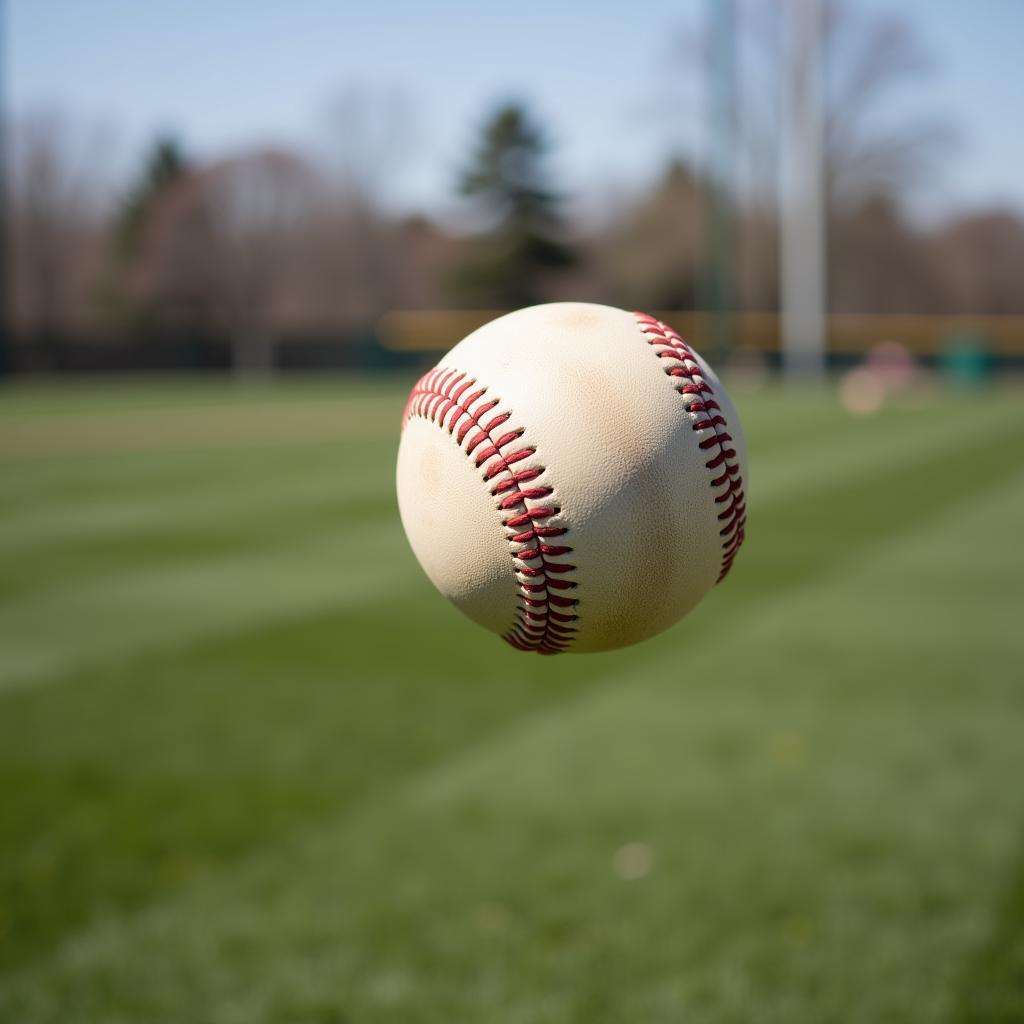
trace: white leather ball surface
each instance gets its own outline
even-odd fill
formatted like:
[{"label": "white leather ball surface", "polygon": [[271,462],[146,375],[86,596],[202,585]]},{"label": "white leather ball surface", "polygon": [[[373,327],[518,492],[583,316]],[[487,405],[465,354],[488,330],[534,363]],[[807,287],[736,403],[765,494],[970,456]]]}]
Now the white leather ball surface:
[{"label": "white leather ball surface", "polygon": [[675,332],[651,317],[591,303],[556,303],[519,310],[492,321],[463,339],[414,388],[405,409],[397,470],[397,489],[402,522],[415,554],[434,585],[464,613],[520,649],[544,653],[602,651],[635,643],[661,632],[687,613],[729,570],[745,534],[746,455],[737,411],[711,368]]}]

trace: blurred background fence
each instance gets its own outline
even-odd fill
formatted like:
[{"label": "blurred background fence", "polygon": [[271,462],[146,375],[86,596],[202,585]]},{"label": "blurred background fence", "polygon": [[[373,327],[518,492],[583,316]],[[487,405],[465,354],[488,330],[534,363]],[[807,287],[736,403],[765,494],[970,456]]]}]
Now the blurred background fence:
[{"label": "blurred background fence", "polygon": [[[276,335],[267,369],[276,372],[320,372],[389,371],[420,367],[471,331],[506,311],[502,310],[391,310],[373,323],[331,331]],[[827,360],[836,369],[860,361],[880,344],[898,344],[925,366],[935,365],[964,345],[982,353],[995,372],[1024,368],[1024,315],[832,314],[826,318]],[[168,337],[133,336],[111,339],[108,335],[59,336],[37,339],[24,336],[15,338],[10,357],[14,374],[62,374],[230,372],[234,367],[231,341],[217,334],[194,331]],[[744,312],[733,315],[731,356],[735,369],[749,370],[752,359],[759,368],[774,369],[781,364],[781,316],[771,312]],[[655,315],[670,323],[702,351],[714,351],[713,313],[693,310],[654,310]]]}]

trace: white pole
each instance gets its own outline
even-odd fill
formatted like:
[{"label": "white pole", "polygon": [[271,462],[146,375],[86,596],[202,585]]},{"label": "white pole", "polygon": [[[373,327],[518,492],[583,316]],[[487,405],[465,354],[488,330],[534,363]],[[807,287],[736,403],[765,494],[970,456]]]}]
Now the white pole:
[{"label": "white pole", "polygon": [[824,371],[825,337],[825,203],[823,85],[821,50],[823,21],[821,0],[788,0],[786,6],[789,16],[786,26],[780,148],[781,286],[783,362],[788,379],[820,379]]},{"label": "white pole", "polygon": [[707,17],[711,47],[707,78],[708,100],[708,178],[706,186],[708,195],[707,266],[703,304],[710,314],[710,336],[705,342],[718,364],[723,364],[731,354],[733,335],[735,244],[734,214],[735,200],[736,66],[736,0],[708,0]]}]

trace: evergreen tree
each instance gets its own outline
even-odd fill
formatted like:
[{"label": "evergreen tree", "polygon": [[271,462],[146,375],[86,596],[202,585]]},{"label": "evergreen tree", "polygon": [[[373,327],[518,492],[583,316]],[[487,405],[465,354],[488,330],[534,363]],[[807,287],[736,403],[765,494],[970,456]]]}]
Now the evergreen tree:
[{"label": "evergreen tree", "polygon": [[564,240],[560,209],[563,198],[551,187],[546,166],[548,146],[543,132],[522,106],[512,103],[501,106],[485,124],[479,144],[459,182],[459,193],[475,202],[490,228],[475,239],[464,262],[456,268],[452,283],[460,299],[483,307],[514,308],[544,301],[544,285],[552,272],[569,267],[575,262],[574,252]]},{"label": "evergreen tree", "polygon": [[129,193],[122,207],[115,225],[115,241],[118,257],[129,261],[136,256],[150,216],[157,202],[165,192],[182,178],[189,171],[189,165],[177,141],[169,137],[164,137],[157,140],[146,161],[139,181]]}]

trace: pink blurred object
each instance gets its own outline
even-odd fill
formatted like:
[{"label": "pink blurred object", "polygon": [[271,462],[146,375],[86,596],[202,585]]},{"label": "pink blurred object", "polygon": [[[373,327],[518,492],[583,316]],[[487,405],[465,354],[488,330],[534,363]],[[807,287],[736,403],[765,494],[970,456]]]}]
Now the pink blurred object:
[{"label": "pink blurred object", "polygon": [[905,345],[895,341],[882,341],[872,347],[868,354],[864,365],[866,370],[875,375],[888,393],[907,391],[914,382],[918,369],[916,361]]}]

